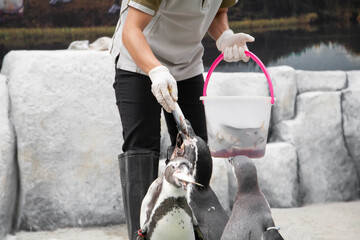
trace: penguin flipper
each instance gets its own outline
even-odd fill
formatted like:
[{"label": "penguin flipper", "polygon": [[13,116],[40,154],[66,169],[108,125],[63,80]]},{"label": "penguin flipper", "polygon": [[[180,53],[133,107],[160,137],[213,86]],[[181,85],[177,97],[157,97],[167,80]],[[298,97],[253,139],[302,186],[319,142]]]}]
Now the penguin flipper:
[{"label": "penguin flipper", "polygon": [[194,225],[194,228],[195,240],[204,240],[204,237],[200,229],[197,225]]},{"label": "penguin flipper", "polygon": [[142,202],[140,212],[140,225],[143,230],[146,230],[144,229],[150,219],[151,214],[153,210],[155,204],[158,198],[159,194],[160,191],[161,193],[162,183],[163,179],[159,177],[155,180],[153,182],[150,186]]},{"label": "penguin flipper", "polygon": [[265,231],[263,235],[263,240],[284,240],[284,239],[281,235],[278,230],[274,229],[266,231]]}]

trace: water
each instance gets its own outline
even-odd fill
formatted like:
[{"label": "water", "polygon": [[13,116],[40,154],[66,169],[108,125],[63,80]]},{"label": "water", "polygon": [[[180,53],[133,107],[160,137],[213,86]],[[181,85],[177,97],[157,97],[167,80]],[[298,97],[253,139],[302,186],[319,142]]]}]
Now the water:
[{"label": "water", "polygon": [[[267,67],[285,65],[291,66],[296,69],[307,70],[360,70],[360,26],[354,26],[342,27],[327,26],[325,27],[312,28],[311,31],[301,29],[284,31],[271,31],[260,33],[251,33],[256,38],[255,42],[248,44],[249,50],[256,54],[263,62]],[[244,72],[261,71],[259,67],[251,60],[247,63],[227,63],[223,61],[218,66],[215,71],[230,72],[236,72],[240,71]],[[203,42],[205,47],[204,62],[206,72],[219,54],[215,45],[208,36]]]},{"label": "water", "polygon": [[336,43],[327,43],[321,42],[320,44],[309,47],[303,50],[300,54],[292,53],[285,57],[270,61],[268,65],[270,66],[287,65],[291,66],[296,69],[315,70],[326,70],[330,69],[335,70],[347,70],[360,69],[360,55],[349,52],[343,45]]},{"label": "water", "polygon": [[[342,70],[346,71],[351,70],[360,70],[360,54],[349,52],[343,45],[336,43],[325,43],[323,42],[306,48],[299,53],[295,52],[292,52],[285,56],[272,59],[264,64],[268,67],[287,65],[299,70],[319,71],[322,70]],[[257,72],[261,71],[256,64],[250,61],[248,64],[240,63],[224,63],[217,68],[216,71],[229,72],[236,72],[240,71],[249,72],[253,71]],[[207,62],[206,69],[208,70],[210,66],[210,62]]]},{"label": "water", "polygon": [[[307,30],[301,29],[283,31],[249,32],[255,37],[256,41],[248,44],[249,49],[259,57],[267,67],[273,66],[286,65],[290,66],[296,69],[309,70],[360,70],[360,26],[357,25],[343,27],[327,26],[313,27]],[[41,42],[33,41],[29,42],[26,38],[15,42],[6,42],[0,40],[0,66],[1,68],[3,57],[11,50],[21,49],[34,50],[32,49],[41,50],[66,49],[72,41],[86,39],[95,40],[93,35],[92,37],[85,35],[80,37],[77,33],[77,39],[70,39],[66,42],[56,41]],[[232,72],[259,72],[261,71],[255,63],[251,60],[247,63],[231,63],[221,62],[215,71]],[[203,41],[205,52],[203,58],[206,72],[212,63],[220,53],[219,53],[213,40],[208,35]],[[45,35],[43,39],[47,39]],[[235,30],[236,32],[242,30]]]}]

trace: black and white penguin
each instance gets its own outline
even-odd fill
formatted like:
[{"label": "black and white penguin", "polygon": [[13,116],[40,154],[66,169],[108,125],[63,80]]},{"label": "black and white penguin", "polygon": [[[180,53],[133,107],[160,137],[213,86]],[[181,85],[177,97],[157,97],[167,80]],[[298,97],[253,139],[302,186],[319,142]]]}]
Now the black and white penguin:
[{"label": "black and white penguin", "polygon": [[219,240],[228,221],[229,217],[220,203],[216,195],[209,185],[212,174],[212,168],[213,166],[211,154],[206,142],[199,137],[195,135],[190,123],[186,119],[188,132],[187,134],[180,133],[177,140],[177,143],[170,160],[179,156],[186,158],[193,164],[193,172],[192,174],[196,182],[201,184],[202,186],[191,184],[188,191],[188,200],[191,207],[198,222],[198,225],[205,239],[210,240]]},{"label": "black and white penguin", "polygon": [[142,239],[153,240],[173,239],[174,240],[196,240],[203,239],[198,227],[196,219],[193,214],[192,210],[187,201],[187,192],[189,183],[197,184],[191,174],[192,165],[186,158],[177,157],[167,164],[163,177],[156,179],[150,186],[141,206],[140,223],[141,228],[138,233],[138,240]]},{"label": "black and white penguin", "polygon": [[230,160],[233,167],[233,170],[237,180],[238,188],[236,197],[230,218],[222,235],[221,240],[245,239],[248,240],[261,240],[264,236],[264,240],[279,240],[283,239],[276,228],[271,213],[271,209],[258,184],[257,171],[255,166],[251,159],[244,156],[236,156]]}]

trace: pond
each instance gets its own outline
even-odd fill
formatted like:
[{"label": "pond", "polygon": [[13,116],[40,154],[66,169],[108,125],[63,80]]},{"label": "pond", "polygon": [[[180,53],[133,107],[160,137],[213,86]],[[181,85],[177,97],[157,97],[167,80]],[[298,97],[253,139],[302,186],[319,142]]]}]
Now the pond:
[{"label": "pond", "polygon": [[[248,44],[249,49],[259,57],[264,63],[268,67],[272,66],[287,65],[296,69],[309,70],[360,70],[360,25],[352,25],[354,26],[341,27],[327,26],[313,27],[307,30],[303,29],[281,31],[249,32],[254,36],[257,41]],[[87,39],[93,41],[97,38],[105,35],[100,33],[89,33],[87,30],[80,33],[74,34],[61,40],[53,39],[49,41],[25,40],[21,39],[16,41],[0,41],[0,66],[1,66],[3,58],[10,50],[22,49],[33,50],[39,50],[66,49],[71,41]],[[252,60],[247,63],[231,63],[221,62],[215,71],[231,72],[246,71],[261,71]],[[214,42],[209,36],[206,36],[203,41],[205,52],[203,58],[206,72],[219,54]],[[43,39],[51,39],[44,35]],[[109,35],[107,30],[106,34]]]},{"label": "pond", "polygon": [[[290,66],[296,69],[307,70],[360,70],[360,26],[352,26],[341,28],[337,28],[332,26],[322,27],[314,28],[310,31],[301,29],[282,31],[271,31],[251,34],[256,38],[255,43],[249,43],[248,48],[260,58],[267,67],[273,66],[286,65]],[[229,63],[221,62],[215,71],[229,72],[246,71],[244,72],[255,71],[261,71],[259,67],[251,60],[247,63]],[[208,70],[212,63],[219,54],[215,45],[210,38],[204,38],[204,44],[205,48],[204,61],[205,69]]]}]

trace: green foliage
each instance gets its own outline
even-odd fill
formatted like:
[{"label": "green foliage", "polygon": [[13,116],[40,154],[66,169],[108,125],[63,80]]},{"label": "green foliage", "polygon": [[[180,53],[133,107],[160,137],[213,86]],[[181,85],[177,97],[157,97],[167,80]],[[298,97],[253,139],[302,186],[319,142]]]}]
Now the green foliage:
[{"label": "green foliage", "polygon": [[9,27],[29,27],[33,28],[40,27],[80,27],[103,26],[115,26],[118,18],[117,14],[113,15],[108,13],[108,9],[112,6],[115,0],[73,0],[68,3],[61,3],[54,5],[50,5],[48,0],[30,0],[28,1],[24,0],[25,5],[24,10],[24,14],[20,16],[3,15],[3,20],[0,24],[0,26]]},{"label": "green foliage", "polygon": [[17,46],[21,46],[25,49],[31,46],[36,45],[41,46],[41,43],[46,44],[57,42],[62,43],[66,43],[70,44],[72,41],[79,40],[88,40],[91,42],[102,36],[107,36],[111,37],[114,33],[115,27],[87,27],[83,28],[0,28],[0,45],[2,44],[6,46],[6,48],[11,49]]},{"label": "green foliage", "polygon": [[[28,1],[24,0],[25,4],[24,12],[23,16],[14,16],[8,15],[0,16],[0,27],[27,27],[31,28],[44,27],[81,27],[104,26],[115,26],[118,19],[118,14],[109,14],[108,11],[114,2],[114,0],[73,0],[69,3],[53,5],[49,5],[49,0],[32,0]],[[265,0],[240,0],[237,4],[229,9],[229,21],[249,20],[264,19],[298,17],[314,12],[317,16],[316,20],[319,22],[333,21],[352,22],[360,22],[360,0]]]},{"label": "green foliage", "polygon": [[314,12],[318,15],[318,20],[321,21],[335,20],[350,21],[357,22],[356,18],[359,16],[360,8],[360,0],[304,0],[300,1],[296,0],[239,0],[238,4],[229,9],[230,20],[238,20],[246,18],[249,19],[274,18],[296,16],[309,13]]},{"label": "green foliage", "polygon": [[[0,28],[0,44],[6,45],[6,48],[10,49],[14,46],[18,46],[20,45],[26,48],[26,46],[39,45],[40,42],[45,44],[57,42],[62,43],[69,43],[76,40],[88,39],[86,40],[93,41],[100,37],[105,36],[112,37],[116,26],[98,26],[96,27],[74,27],[52,28],[42,28],[38,27],[32,28]],[[259,32],[273,30],[286,30],[300,28],[308,28],[310,23],[317,19],[317,14],[312,13],[300,16],[287,18],[269,19],[246,20],[240,21],[233,21],[229,22],[231,28],[249,32]]]},{"label": "green foliage", "polygon": [[310,24],[317,21],[318,17],[316,13],[311,13],[303,15],[296,17],[283,18],[261,19],[250,20],[236,21],[229,21],[230,28],[234,29],[238,29],[240,31],[253,32],[257,32],[285,30],[298,29],[300,28],[310,30]]}]

